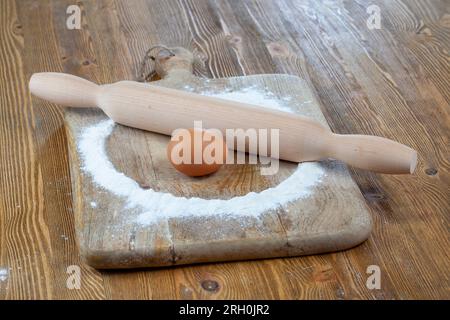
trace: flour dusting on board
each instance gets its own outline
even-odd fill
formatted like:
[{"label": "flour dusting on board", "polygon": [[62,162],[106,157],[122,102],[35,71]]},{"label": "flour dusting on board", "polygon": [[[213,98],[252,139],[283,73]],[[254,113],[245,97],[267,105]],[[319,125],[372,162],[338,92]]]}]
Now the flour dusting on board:
[{"label": "flour dusting on board", "polygon": [[[204,95],[211,96],[219,98],[247,103],[266,107],[272,109],[293,113],[292,109],[282,103],[283,101],[277,98],[274,94],[270,92],[266,92],[262,91],[255,86],[250,87],[237,91],[213,92],[205,91],[200,94]],[[286,97],[282,99],[287,102],[292,98]]]},{"label": "flour dusting on board", "polygon": [[[201,217],[221,215],[226,216],[251,216],[256,217],[268,211],[278,209],[294,201],[310,196],[314,186],[320,182],[325,172],[320,163],[300,163],[294,173],[276,186],[259,192],[251,192],[242,196],[237,196],[230,199],[204,199],[196,197],[188,198],[174,195],[170,193],[155,191],[151,189],[142,189],[137,182],[116,169],[107,156],[105,145],[107,137],[111,134],[115,124],[112,120],[105,120],[84,130],[78,146],[83,164],[82,170],[91,176],[94,183],[114,194],[125,199],[129,209],[137,209],[141,212],[138,216],[136,222],[142,225],[148,225],[160,219],[165,219],[181,217]],[[240,91],[220,92],[202,92],[202,94],[215,97],[255,104],[265,107],[287,112],[293,112],[285,103],[290,99],[289,97],[280,99],[274,95],[254,87],[249,87]]]}]

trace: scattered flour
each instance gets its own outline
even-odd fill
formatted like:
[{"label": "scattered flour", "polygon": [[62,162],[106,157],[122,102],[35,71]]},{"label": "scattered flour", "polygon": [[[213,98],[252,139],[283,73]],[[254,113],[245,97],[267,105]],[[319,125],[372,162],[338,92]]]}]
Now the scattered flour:
[{"label": "scattered flour", "polygon": [[[292,175],[276,186],[257,193],[251,192],[243,196],[237,196],[227,200],[219,199],[204,199],[196,197],[189,198],[177,196],[164,192],[157,192],[151,189],[142,189],[136,181],[117,171],[107,156],[105,145],[106,140],[116,124],[111,120],[106,120],[93,126],[86,128],[83,132],[78,146],[83,164],[82,170],[91,176],[94,182],[99,186],[118,196],[126,198],[127,208],[141,210],[136,222],[142,225],[149,225],[159,219],[166,219],[178,217],[193,217],[219,215],[228,216],[251,216],[256,217],[265,212],[278,209],[293,201],[307,197],[311,194],[313,187],[319,183],[324,174],[324,170],[319,163],[301,163]],[[201,94],[231,100],[240,101],[288,112],[293,112],[289,107],[282,104],[289,98],[277,99],[273,94],[260,90],[255,87],[250,87],[240,91],[215,93],[211,92],[205,92]]]},{"label": "scattered flour", "polygon": [[[287,106],[282,104],[280,100],[272,93],[269,91],[262,91],[255,86],[251,86],[238,91],[227,91],[218,93],[205,91],[201,93],[204,95],[211,96],[219,98],[247,103],[262,106],[269,108],[292,113],[292,109]],[[285,101],[289,101],[290,97],[281,98]]]}]

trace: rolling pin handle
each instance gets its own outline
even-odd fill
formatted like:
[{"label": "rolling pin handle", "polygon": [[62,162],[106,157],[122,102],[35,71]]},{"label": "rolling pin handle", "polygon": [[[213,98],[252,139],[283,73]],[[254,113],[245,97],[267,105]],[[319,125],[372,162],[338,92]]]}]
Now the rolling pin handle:
[{"label": "rolling pin handle", "polygon": [[34,73],[30,79],[29,88],[32,94],[38,97],[63,106],[78,107],[82,108],[87,107],[95,107],[97,104],[97,97],[101,87],[94,83],[82,78],[68,74],[60,73],[45,72],[43,73]]},{"label": "rolling pin handle", "polygon": [[417,152],[410,147],[388,139],[376,136],[360,135],[346,135],[332,134],[330,141],[329,156],[347,163],[348,164],[355,167],[380,173],[397,174],[412,174],[415,170],[417,163]]}]

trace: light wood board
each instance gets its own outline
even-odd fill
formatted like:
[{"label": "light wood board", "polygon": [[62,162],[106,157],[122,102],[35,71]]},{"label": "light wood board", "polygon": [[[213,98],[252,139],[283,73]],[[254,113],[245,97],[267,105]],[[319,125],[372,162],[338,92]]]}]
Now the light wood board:
[{"label": "light wood board", "polygon": [[[125,268],[175,265],[205,262],[251,259],[312,254],[341,250],[352,247],[367,239],[371,230],[371,220],[359,189],[350,176],[345,165],[333,160],[320,162],[325,171],[322,181],[313,187],[311,196],[291,203],[283,208],[269,211],[258,217],[230,217],[225,219],[221,216],[176,218],[163,219],[145,226],[135,221],[141,212],[135,208],[127,208],[127,199],[117,196],[93,183],[91,176],[82,170],[83,164],[77,148],[83,130],[108,118],[98,109],[80,109],[68,108],[65,117],[67,126],[78,243],[83,256],[89,264],[97,268]],[[260,175],[259,165],[226,165],[213,175],[201,178],[192,178],[182,175],[172,168],[166,157],[166,146],[170,137],[122,126],[116,125],[106,144],[107,153],[116,170],[135,180],[144,188],[151,188],[157,191],[169,192],[176,196],[225,199],[263,190],[277,185],[289,176],[296,168],[298,164],[281,161],[279,173],[271,176]],[[285,75],[259,75],[219,79],[198,78],[187,72],[180,72],[153,83],[158,85],[197,92],[212,92],[235,91],[250,87],[257,88],[277,97],[298,113],[315,119],[326,125],[317,100],[300,77]]]}]

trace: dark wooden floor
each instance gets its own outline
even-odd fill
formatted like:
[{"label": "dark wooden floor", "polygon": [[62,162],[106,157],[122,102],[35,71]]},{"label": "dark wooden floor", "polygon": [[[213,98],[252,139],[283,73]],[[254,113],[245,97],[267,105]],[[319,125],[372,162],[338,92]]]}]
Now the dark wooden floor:
[{"label": "dark wooden floor", "polygon": [[[411,1],[300,1],[77,1],[83,12],[82,30],[66,29],[66,8],[75,1],[1,0],[0,5],[0,299],[31,299],[128,298],[149,299],[174,298],[223,298],[300,299],[306,298],[373,299],[450,298],[450,247],[449,234],[450,198],[449,149],[450,125],[450,2],[445,0]],[[58,106],[31,99],[26,83],[34,71],[65,71],[102,83],[132,78],[146,48],[158,43],[191,48],[200,59],[196,73],[208,77],[222,77],[263,73],[288,73],[305,77],[321,101],[324,112],[333,130],[340,133],[360,133],[380,135],[397,140],[418,150],[421,159],[414,176],[388,176],[353,170],[353,175],[367,201],[374,220],[374,230],[370,239],[360,246],[345,252],[307,257],[246,262],[213,264],[163,269],[114,272],[99,272],[81,263],[75,240],[66,138],[61,110]],[[82,273],[81,290],[68,290],[66,268],[70,265],[80,265]],[[369,290],[366,286],[368,265],[379,265],[381,272],[381,290]],[[365,25],[369,15],[366,10],[370,4],[379,5],[381,15],[381,30],[370,29]]]}]

